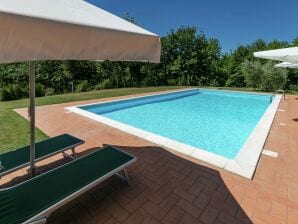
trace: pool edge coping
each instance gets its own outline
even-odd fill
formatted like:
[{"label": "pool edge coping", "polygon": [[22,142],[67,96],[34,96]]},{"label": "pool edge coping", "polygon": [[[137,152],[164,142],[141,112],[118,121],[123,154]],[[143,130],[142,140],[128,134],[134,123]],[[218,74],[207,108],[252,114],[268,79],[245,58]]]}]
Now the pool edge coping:
[{"label": "pool edge coping", "polygon": [[247,178],[252,179],[257,167],[264,146],[269,134],[272,125],[278,108],[282,97],[281,95],[275,95],[275,97],[253,130],[248,138],[239,151],[237,155],[234,160],[229,160],[224,168],[226,170],[239,175]]},{"label": "pool edge coping", "polygon": [[[157,95],[161,95],[178,92],[188,91],[196,89],[204,89],[206,88],[189,88],[180,90],[161,92],[152,94],[148,94],[140,96],[126,97],[119,99],[98,102],[87,104],[65,107],[64,109],[104,124],[125,132],[136,136],[179,153],[186,155],[198,160],[202,161],[220,168],[248,179],[252,179],[258,164],[259,159],[263,150],[263,148],[269,133],[282,96],[276,94],[274,99],[269,106],[239,151],[235,159],[229,159],[211,152],[174,140],[131,126],[87,111],[79,108],[79,107],[98,104],[123,101]],[[261,94],[259,93],[255,93],[224,90],[228,92],[234,92],[250,94]],[[224,91],[222,90],[206,89],[212,91]],[[263,95],[273,95],[264,93]]]}]

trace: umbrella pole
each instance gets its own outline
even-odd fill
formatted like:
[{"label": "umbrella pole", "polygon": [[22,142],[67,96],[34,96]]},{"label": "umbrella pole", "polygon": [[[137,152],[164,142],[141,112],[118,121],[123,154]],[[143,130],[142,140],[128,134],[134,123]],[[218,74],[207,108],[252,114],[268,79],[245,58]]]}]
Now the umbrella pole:
[{"label": "umbrella pole", "polygon": [[30,111],[29,109],[30,115],[30,173],[31,177],[34,177],[36,173],[35,160],[35,63],[34,61],[30,61],[29,64],[29,86],[30,106]]}]

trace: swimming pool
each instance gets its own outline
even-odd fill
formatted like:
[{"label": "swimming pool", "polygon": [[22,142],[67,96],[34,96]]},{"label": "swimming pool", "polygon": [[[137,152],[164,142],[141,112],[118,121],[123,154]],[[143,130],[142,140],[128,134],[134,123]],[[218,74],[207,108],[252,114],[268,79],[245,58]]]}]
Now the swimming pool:
[{"label": "swimming pool", "polygon": [[269,127],[265,136],[257,135],[262,138],[264,143],[274,116],[270,119],[263,116],[272,105],[272,99],[275,104],[279,97],[272,98],[272,95],[264,94],[254,94],[225,91],[201,89],[192,89],[186,90],[116,101],[79,106],[74,108],[69,108],[73,111],[92,118],[104,123],[108,123],[112,126],[159,144],[164,145],[170,148],[221,167],[227,166],[228,161],[235,161],[260,121],[263,117]]}]

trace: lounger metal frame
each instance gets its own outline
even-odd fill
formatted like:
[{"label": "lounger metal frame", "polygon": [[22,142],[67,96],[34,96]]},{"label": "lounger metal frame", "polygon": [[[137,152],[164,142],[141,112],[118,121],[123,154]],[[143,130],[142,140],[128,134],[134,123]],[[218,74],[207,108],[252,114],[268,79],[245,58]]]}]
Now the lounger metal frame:
[{"label": "lounger metal frame", "polygon": [[[136,156],[131,155],[120,149],[112,145],[108,145],[108,146],[101,148],[104,149],[110,146],[111,146],[124,153],[132,157],[133,157],[133,159],[114,170],[108,173],[91,183],[82,188],[78,191],[68,196],[62,200],[46,209],[23,223],[24,224],[44,224],[47,222],[47,218],[56,210],[74,199],[91,189],[108,178],[114,175],[120,176],[117,174],[122,171],[123,173],[122,179],[123,177],[129,185],[130,181],[127,173],[126,168],[128,166],[137,160]],[[44,175],[55,170],[67,165],[68,163],[53,169],[40,175]],[[8,189],[19,185],[23,183],[19,184],[8,188],[0,189],[0,191]],[[89,154],[86,155],[79,158],[83,158],[89,155]],[[30,179],[26,181],[24,182],[29,182],[30,180]],[[69,163],[75,162],[75,160],[71,162]]]},{"label": "lounger metal frame", "polygon": [[[62,153],[64,157],[69,157],[67,158],[76,159],[77,157],[77,153],[76,155],[75,149],[76,147],[85,143],[85,142],[83,139],[81,142],[74,144],[68,147],[66,147],[62,149],[46,155],[35,160],[35,162],[39,162],[40,161],[48,158],[52,156],[56,155],[60,153]],[[0,180],[1,178],[1,177],[13,172],[19,169],[21,169],[29,165],[30,163],[30,161],[19,166],[13,168],[2,173],[0,173]],[[64,152],[68,150],[70,150],[72,151],[72,155],[66,154],[68,153]],[[17,148],[16,150],[18,150]]]}]

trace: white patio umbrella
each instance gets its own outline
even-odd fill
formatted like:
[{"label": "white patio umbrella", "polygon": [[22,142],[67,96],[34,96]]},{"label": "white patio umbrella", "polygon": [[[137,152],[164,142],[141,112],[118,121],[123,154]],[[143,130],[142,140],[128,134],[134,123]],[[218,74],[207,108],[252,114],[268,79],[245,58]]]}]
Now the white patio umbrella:
[{"label": "white patio umbrella", "polygon": [[287,62],[281,62],[283,63],[276,64],[275,67],[280,68],[298,68],[298,64],[295,64]]},{"label": "white patio umbrella", "polygon": [[160,37],[140,27],[126,21],[110,13],[81,0],[0,0],[0,63],[7,63],[29,61],[30,81],[30,124],[30,166],[31,174],[34,175],[35,147],[35,61],[42,60],[100,60],[123,61],[141,61],[146,62],[159,63],[160,59]]},{"label": "white patio umbrella", "polygon": [[263,51],[258,52],[254,52],[254,56],[259,58],[275,60],[287,62],[291,63],[298,64],[298,47],[292,47],[290,48],[285,48],[273,50]]}]

